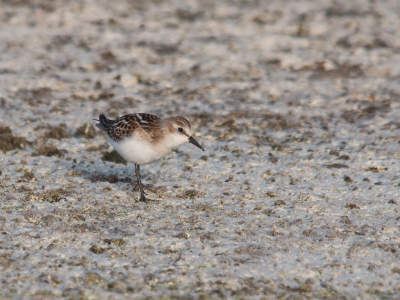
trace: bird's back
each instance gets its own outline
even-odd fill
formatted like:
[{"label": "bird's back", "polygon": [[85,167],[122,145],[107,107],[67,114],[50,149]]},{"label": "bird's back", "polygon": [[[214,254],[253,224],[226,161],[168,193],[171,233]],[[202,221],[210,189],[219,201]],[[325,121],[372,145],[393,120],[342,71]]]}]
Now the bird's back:
[{"label": "bird's back", "polygon": [[108,119],[103,115],[99,115],[99,123],[95,125],[100,129],[104,130],[113,141],[117,142],[121,141],[126,138],[132,136],[135,131],[142,131],[150,135],[151,140],[156,140],[160,138],[160,121],[161,119],[156,116],[150,114],[140,113],[135,114],[131,114],[125,115],[115,120]]}]

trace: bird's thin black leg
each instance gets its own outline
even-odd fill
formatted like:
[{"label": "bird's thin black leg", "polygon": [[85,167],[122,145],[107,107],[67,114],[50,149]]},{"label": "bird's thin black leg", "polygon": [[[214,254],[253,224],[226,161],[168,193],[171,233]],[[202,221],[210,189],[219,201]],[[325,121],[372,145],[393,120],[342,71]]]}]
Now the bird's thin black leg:
[{"label": "bird's thin black leg", "polygon": [[147,202],[147,200],[145,196],[145,191],[144,193],[143,185],[141,181],[140,174],[140,166],[136,164],[135,165],[135,171],[139,187],[141,195],[139,201],[143,202]]}]

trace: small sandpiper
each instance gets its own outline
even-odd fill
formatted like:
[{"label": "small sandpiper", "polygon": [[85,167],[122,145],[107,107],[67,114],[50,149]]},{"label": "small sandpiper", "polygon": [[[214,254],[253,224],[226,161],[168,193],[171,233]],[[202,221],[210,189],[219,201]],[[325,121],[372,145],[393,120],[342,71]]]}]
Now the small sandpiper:
[{"label": "small sandpiper", "polygon": [[105,131],[111,144],[118,153],[127,161],[135,164],[135,171],[140,191],[140,197],[139,201],[147,202],[140,176],[140,165],[153,163],[163,157],[174,148],[183,143],[188,142],[194,145],[204,151],[204,149],[191,135],[191,126],[189,122],[186,118],[179,116],[162,119],[156,116],[145,113],[137,113],[123,116],[115,120],[108,119],[103,115],[99,115],[99,122],[96,126]]}]

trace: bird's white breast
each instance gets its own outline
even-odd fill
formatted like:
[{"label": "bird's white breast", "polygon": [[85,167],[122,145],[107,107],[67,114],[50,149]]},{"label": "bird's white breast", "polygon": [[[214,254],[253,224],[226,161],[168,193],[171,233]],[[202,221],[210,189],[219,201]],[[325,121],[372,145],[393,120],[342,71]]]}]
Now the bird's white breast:
[{"label": "bird's white breast", "polygon": [[123,158],[129,162],[134,163],[140,165],[152,163],[156,161],[164,156],[170,151],[170,147],[162,147],[162,145],[156,144],[152,144],[145,139],[141,139],[137,134],[134,134],[130,137],[126,138],[121,141],[117,142],[109,138],[110,142],[114,148]]}]

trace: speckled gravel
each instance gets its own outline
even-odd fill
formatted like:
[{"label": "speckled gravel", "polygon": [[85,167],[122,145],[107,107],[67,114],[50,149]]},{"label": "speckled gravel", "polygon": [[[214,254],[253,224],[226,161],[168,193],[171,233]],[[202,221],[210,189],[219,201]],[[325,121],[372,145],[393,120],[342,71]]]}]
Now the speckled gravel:
[{"label": "speckled gravel", "polygon": [[[400,38],[400,1],[264,1],[260,0],[206,1],[5,0],[0,6],[0,299],[377,299],[400,299]],[[135,186],[134,167],[114,154],[103,133],[93,127],[94,120],[101,112],[112,118],[134,112],[146,112],[161,116],[182,115],[191,120],[195,138],[206,148],[205,153],[187,143],[155,164],[142,167],[142,177],[152,203],[138,203],[139,192]]]}]

